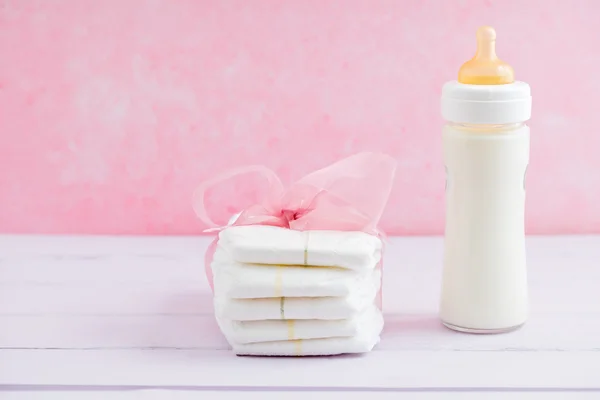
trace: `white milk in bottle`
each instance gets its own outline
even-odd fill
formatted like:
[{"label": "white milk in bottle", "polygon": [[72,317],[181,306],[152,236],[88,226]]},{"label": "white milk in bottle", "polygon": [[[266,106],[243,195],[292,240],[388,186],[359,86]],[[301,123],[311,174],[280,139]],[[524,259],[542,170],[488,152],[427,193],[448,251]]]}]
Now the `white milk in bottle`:
[{"label": "white milk in bottle", "polygon": [[528,300],[524,224],[525,194],[525,177],[529,159],[529,128],[525,123],[531,117],[531,101],[530,88],[526,83],[515,81],[513,69],[497,57],[495,51],[496,32],[491,27],[481,27],[477,32],[477,54],[461,67],[457,81],[445,83],[442,95],[442,115],[447,122],[443,132],[444,159],[447,173],[446,194],[446,217],[443,278],[440,311],[440,316],[444,324],[451,329],[472,333],[498,333],[512,330],[522,325],[527,319]]}]

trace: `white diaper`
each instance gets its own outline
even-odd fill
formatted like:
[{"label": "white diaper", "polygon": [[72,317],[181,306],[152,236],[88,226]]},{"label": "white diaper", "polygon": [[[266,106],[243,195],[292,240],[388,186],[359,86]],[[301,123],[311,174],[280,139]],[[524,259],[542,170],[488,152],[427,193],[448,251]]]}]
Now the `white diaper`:
[{"label": "white diaper", "polygon": [[219,326],[229,342],[234,342],[240,344],[288,340],[340,337],[352,337],[358,335],[366,325],[377,323],[382,318],[381,311],[373,305],[362,312],[348,319],[332,320],[273,320],[251,321],[235,321],[217,318]]},{"label": "white diaper", "polygon": [[215,277],[215,295],[214,299],[215,313],[218,317],[231,320],[246,321],[288,319],[347,319],[363,311],[374,303],[380,286],[381,274],[380,270],[374,270],[366,284],[360,287],[343,297],[289,297],[245,299],[234,299],[227,296],[222,296],[218,288],[217,280]]},{"label": "white diaper", "polygon": [[378,237],[361,232],[325,231],[299,231],[269,226],[230,226],[219,233],[219,244],[230,253],[232,258],[236,261],[244,263],[290,265],[305,265],[338,267],[360,271],[371,268],[379,262],[381,257],[382,243]]},{"label": "white diaper", "polygon": [[346,337],[333,337],[302,340],[304,339],[248,343],[243,344],[232,341],[230,343],[234,352],[238,355],[275,356],[306,356],[329,355],[356,353],[365,353],[371,351],[380,339],[380,334],[384,325],[381,313],[372,313],[370,320],[365,322],[359,326],[357,332],[354,336]]},{"label": "white diaper", "polygon": [[361,272],[332,267],[314,267],[255,264],[244,264],[233,260],[230,254],[219,245],[214,256],[212,266],[215,289],[219,295],[236,299],[253,298],[286,297],[344,297],[356,292],[369,283],[372,278],[375,263]]}]

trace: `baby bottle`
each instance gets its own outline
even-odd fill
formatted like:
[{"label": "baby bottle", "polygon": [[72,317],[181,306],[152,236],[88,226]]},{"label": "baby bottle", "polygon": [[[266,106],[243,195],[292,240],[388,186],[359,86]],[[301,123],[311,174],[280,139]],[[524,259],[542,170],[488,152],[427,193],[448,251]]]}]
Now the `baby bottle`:
[{"label": "baby bottle", "polygon": [[497,333],[509,331],[519,327],[526,321],[528,304],[524,222],[525,194],[525,178],[529,157],[529,128],[525,123],[531,117],[531,98],[529,85],[515,80],[512,67],[499,59],[495,51],[496,32],[490,27],[480,27],[477,32],[477,53],[459,69],[458,81],[447,82],[443,87],[441,103],[442,115],[447,122],[443,130],[443,150],[447,177],[446,186],[446,216],[443,277],[440,310],[441,321],[448,327],[458,331],[473,333]]}]

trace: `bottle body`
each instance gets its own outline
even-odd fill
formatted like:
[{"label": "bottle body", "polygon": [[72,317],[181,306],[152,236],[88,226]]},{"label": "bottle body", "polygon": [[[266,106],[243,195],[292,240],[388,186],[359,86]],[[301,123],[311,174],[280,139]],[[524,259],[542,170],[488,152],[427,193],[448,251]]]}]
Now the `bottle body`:
[{"label": "bottle body", "polygon": [[499,125],[448,124],[444,128],[443,138],[444,158],[447,176],[446,193],[446,220],[444,265],[440,312],[441,319],[449,328],[474,333],[500,332],[510,330],[523,324],[527,317],[528,301],[524,223],[525,201],[525,176],[529,158],[529,128],[523,123]]}]

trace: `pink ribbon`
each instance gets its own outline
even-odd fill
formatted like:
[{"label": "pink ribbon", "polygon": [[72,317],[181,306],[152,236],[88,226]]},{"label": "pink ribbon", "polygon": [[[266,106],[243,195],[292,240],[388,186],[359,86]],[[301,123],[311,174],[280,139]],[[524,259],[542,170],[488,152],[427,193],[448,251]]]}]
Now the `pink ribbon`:
[{"label": "pink ribbon", "polygon": [[[245,166],[222,173],[202,183],[194,193],[194,210],[199,219],[209,227],[205,232],[222,230],[229,225],[215,223],[210,216],[205,203],[205,195],[208,189],[240,175],[251,173],[258,173],[267,180],[268,188],[261,201],[244,209],[232,225],[268,225],[303,231],[312,230],[362,231],[371,234],[382,235],[376,228],[385,208],[393,185],[396,168],[396,160],[386,154],[365,152],[353,155],[305,176],[293,184],[286,190],[276,173],[264,166]],[[216,238],[209,248],[206,255],[206,272],[212,287],[212,275],[210,265],[216,244]]]}]

